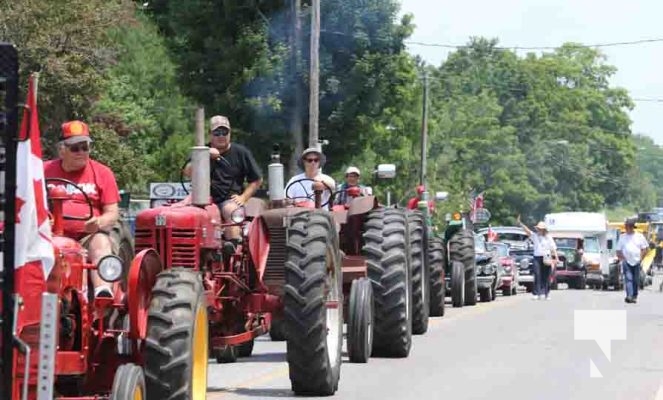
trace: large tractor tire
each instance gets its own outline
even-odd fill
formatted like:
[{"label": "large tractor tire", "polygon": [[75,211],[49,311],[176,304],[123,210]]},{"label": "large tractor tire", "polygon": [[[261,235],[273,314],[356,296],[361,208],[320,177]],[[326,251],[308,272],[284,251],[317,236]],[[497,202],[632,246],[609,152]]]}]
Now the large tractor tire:
[{"label": "large tractor tire", "polygon": [[430,311],[429,284],[429,265],[427,257],[427,237],[423,217],[420,211],[414,211],[407,214],[409,227],[411,258],[413,310],[412,329],[412,333],[418,335],[426,333],[428,329],[429,315]]},{"label": "large tractor tire", "polygon": [[116,255],[122,259],[123,263],[123,278],[121,281],[123,290],[126,291],[126,279],[128,276],[129,269],[135,253],[134,242],[128,225],[125,221],[119,220],[112,228],[110,232],[110,236],[113,242],[118,246]]},{"label": "large tractor tire", "polygon": [[284,306],[284,320],[287,333],[287,358],[292,389],[297,395],[331,396],[337,391],[340,375],[343,327],[342,274],[338,235],[333,221],[327,212],[307,210],[291,216],[287,232],[288,241],[285,269]]},{"label": "large tractor tire", "polygon": [[412,307],[411,272],[408,264],[409,256],[408,246],[409,242],[408,225],[404,211],[400,209],[387,208],[374,210],[368,213],[364,226],[363,238],[365,243],[361,251],[366,258],[368,270],[368,275],[373,287],[375,310],[375,321],[373,351],[372,356],[403,357],[408,357],[411,348],[412,334]]},{"label": "large tractor tire", "polygon": [[146,399],[146,391],[145,380],[142,368],[132,363],[119,365],[114,377],[110,400],[142,400]]},{"label": "large tractor tire", "polygon": [[148,312],[148,320],[145,361],[145,374],[149,399],[206,400],[208,357],[209,353],[208,336],[208,315],[202,280],[198,273],[182,268],[174,268],[160,273],[152,290],[152,296]]},{"label": "large tractor tire", "polygon": [[465,275],[464,266],[461,262],[457,261],[451,261],[451,292],[452,306],[455,308],[463,307],[465,300]]},{"label": "large tractor tire", "polygon": [[471,306],[476,305],[477,301],[477,286],[475,260],[475,250],[474,237],[472,232],[464,229],[459,231],[453,235],[449,241],[449,256],[451,261],[459,261],[464,265],[465,279],[465,291],[464,304]]},{"label": "large tractor tire", "polygon": [[429,270],[430,316],[438,317],[444,315],[445,311],[445,298],[446,294],[445,271],[445,261],[446,257],[443,244],[441,240],[437,238],[433,238],[429,240],[429,250],[428,254],[429,264]]}]

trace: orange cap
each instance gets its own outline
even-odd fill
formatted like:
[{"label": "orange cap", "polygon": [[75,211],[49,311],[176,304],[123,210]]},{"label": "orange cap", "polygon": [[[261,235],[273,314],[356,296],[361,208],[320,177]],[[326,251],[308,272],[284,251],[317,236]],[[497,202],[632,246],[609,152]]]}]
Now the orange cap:
[{"label": "orange cap", "polygon": [[88,125],[82,121],[74,120],[62,124],[62,133],[59,140],[68,145],[85,141],[91,142]]}]

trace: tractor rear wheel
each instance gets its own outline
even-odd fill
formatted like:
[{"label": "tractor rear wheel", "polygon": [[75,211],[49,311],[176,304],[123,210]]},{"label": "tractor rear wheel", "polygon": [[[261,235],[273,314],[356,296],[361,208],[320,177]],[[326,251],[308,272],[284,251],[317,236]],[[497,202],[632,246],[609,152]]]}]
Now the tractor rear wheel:
[{"label": "tractor rear wheel", "polygon": [[473,233],[467,229],[463,229],[454,234],[449,241],[449,256],[451,261],[459,261],[464,265],[465,279],[465,292],[464,303],[471,306],[475,305],[477,301],[477,286],[475,260],[475,249]]},{"label": "tractor rear wheel", "polygon": [[118,253],[116,255],[123,260],[123,273],[121,283],[123,291],[127,290],[126,285],[126,281],[132,261],[134,257],[135,250],[134,249],[134,244],[130,229],[126,222],[120,220],[111,228],[110,235],[111,239],[117,246]]},{"label": "tractor rear wheel", "polygon": [[370,356],[372,350],[374,325],[373,320],[374,307],[373,304],[373,295],[371,283],[367,278],[361,278],[353,281],[351,287],[348,311],[349,310],[347,342],[348,355],[351,362],[356,363],[366,363]]},{"label": "tractor rear wheel", "polygon": [[373,288],[375,307],[375,320],[373,354],[377,356],[407,357],[410,351],[412,339],[412,297],[411,272],[408,264],[409,258],[409,250],[408,225],[403,210],[392,208],[374,210],[368,213],[364,226],[363,238],[365,243],[361,251],[366,258],[368,270],[368,276],[371,281]]},{"label": "tractor rear wheel", "polygon": [[429,286],[429,264],[427,258],[427,252],[425,247],[427,244],[426,235],[423,217],[420,211],[415,211],[407,213],[409,227],[411,258],[413,309],[412,333],[417,335],[426,333],[428,326],[430,309]]},{"label": "tractor rear wheel", "polygon": [[464,303],[465,295],[465,281],[464,266],[461,262],[457,261],[451,261],[451,290],[452,306],[457,308],[459,307],[463,307]]},{"label": "tractor rear wheel", "polygon": [[444,246],[441,240],[437,238],[429,239],[429,254],[428,252],[429,264],[430,316],[443,316],[445,312],[445,296],[446,286],[444,273],[445,269],[444,261],[445,257]]},{"label": "tractor rear wheel", "polygon": [[201,400],[206,399],[208,356],[208,316],[202,280],[198,273],[182,268],[174,268],[160,273],[152,290],[152,296],[148,313],[148,322],[146,342],[145,369],[147,388],[150,398],[158,399]]},{"label": "tractor rear wheel", "polygon": [[343,332],[342,277],[338,235],[333,221],[328,213],[316,210],[311,212],[307,210],[291,216],[287,232],[287,256],[285,266],[284,307],[284,320],[287,331],[287,357],[292,390],[299,395],[332,395],[337,391],[340,374]]},{"label": "tractor rear wheel", "polygon": [[110,400],[146,400],[146,392],[145,379],[142,368],[132,363],[128,363],[119,366],[115,374],[112,387],[112,391],[110,396]]}]

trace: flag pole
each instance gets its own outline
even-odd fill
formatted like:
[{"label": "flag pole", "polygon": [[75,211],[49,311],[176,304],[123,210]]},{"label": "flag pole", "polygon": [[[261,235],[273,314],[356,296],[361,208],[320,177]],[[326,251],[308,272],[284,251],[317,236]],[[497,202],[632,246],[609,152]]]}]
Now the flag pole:
[{"label": "flag pole", "polygon": [[38,86],[39,76],[39,72],[33,72],[31,75],[31,79],[33,79],[33,83],[34,93],[35,102],[36,104],[38,93]]}]

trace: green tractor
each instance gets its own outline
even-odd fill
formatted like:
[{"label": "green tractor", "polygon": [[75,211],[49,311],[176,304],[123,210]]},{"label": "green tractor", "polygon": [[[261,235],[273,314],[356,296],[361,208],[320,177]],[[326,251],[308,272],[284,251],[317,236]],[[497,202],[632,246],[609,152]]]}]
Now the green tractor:
[{"label": "green tractor", "polygon": [[472,306],[476,304],[478,291],[475,255],[474,226],[468,212],[457,212],[447,216],[447,227],[443,233],[444,265],[445,287],[451,293],[452,307]]}]

